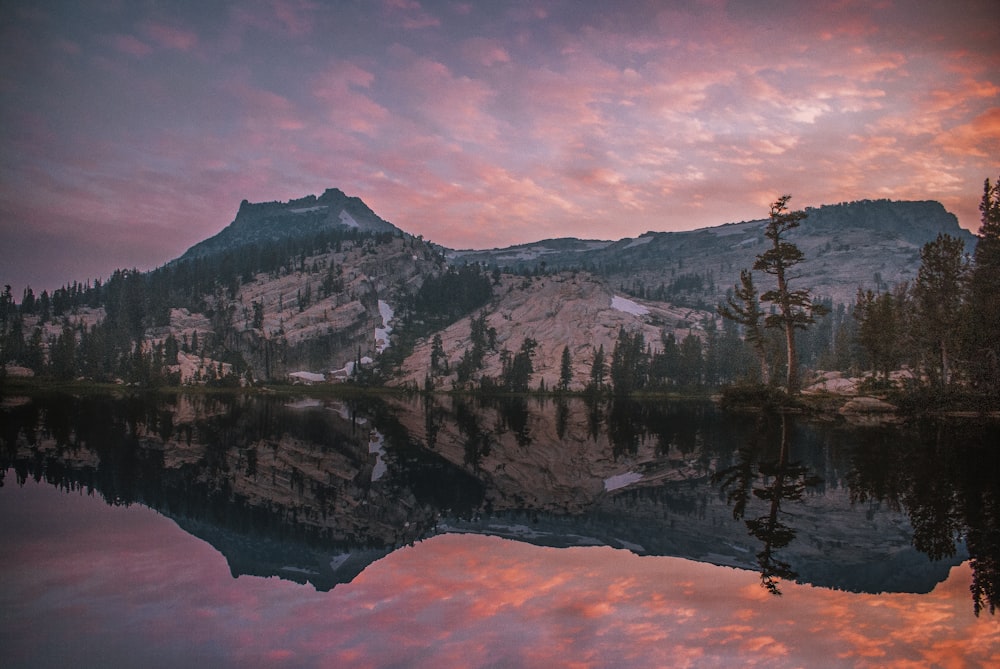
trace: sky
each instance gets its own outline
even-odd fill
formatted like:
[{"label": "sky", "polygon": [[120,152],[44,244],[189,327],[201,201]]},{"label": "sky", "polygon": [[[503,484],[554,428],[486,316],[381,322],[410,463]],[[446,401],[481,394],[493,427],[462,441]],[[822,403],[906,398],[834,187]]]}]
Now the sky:
[{"label": "sky", "polygon": [[759,1],[421,0],[248,0],[236,2],[128,0],[3,0],[0,26],[0,284],[10,283],[18,300],[25,286],[51,290],[67,283],[108,277],[115,268],[153,269],[228,225],[242,201],[285,201],[334,187],[364,200],[376,213],[408,232],[453,248],[487,248],[567,236],[613,239],[766,217],[769,203],[789,192],[793,209],[862,199],[939,200],[968,230],[977,230],[984,179],[1000,177],[1000,29],[995,0],[763,0]]}]

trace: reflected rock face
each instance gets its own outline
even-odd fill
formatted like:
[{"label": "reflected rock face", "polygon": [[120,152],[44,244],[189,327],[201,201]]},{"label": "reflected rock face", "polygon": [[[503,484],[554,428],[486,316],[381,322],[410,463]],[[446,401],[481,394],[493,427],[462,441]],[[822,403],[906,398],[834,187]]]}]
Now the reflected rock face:
[{"label": "reflected rock face", "polygon": [[674,556],[759,570],[768,589],[787,579],[855,591],[928,591],[969,554],[985,593],[994,581],[988,558],[998,532],[987,521],[1000,515],[963,513],[973,498],[979,508],[997,510],[996,478],[978,477],[947,439],[959,439],[982,469],[997,465],[974,449],[996,437],[995,425],[957,430],[842,427],[812,424],[789,417],[729,415],[706,403],[647,404],[621,401],[490,399],[458,396],[343,400],[181,396],[157,402],[102,397],[35,399],[4,404],[0,469],[65,487],[93,489],[113,504],[143,503],[171,517],[184,529],[208,541],[226,556],[234,574],[273,575],[325,589],[346,581],[395,548],[443,532],[487,533],[548,546],[608,545],[642,554]]}]

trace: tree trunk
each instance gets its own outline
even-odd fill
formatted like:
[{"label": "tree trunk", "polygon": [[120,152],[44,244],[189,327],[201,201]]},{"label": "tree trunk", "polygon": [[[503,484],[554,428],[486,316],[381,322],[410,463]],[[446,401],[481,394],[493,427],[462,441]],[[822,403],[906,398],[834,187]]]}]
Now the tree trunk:
[{"label": "tree trunk", "polygon": [[786,376],[787,392],[791,395],[797,393],[799,384],[793,315],[783,267],[779,266],[776,275],[786,339],[786,359],[787,363]]},{"label": "tree trunk", "polygon": [[758,351],[759,362],[760,364],[761,380],[764,385],[770,385],[770,371],[766,354],[762,346]]},{"label": "tree trunk", "polygon": [[794,325],[789,319],[785,324],[785,330],[787,349],[787,369],[786,380],[787,390],[789,394],[796,394],[799,390],[799,378],[797,360]]},{"label": "tree trunk", "polygon": [[941,357],[941,371],[942,385],[947,386],[950,380],[949,359],[947,345],[944,341],[940,341]]}]

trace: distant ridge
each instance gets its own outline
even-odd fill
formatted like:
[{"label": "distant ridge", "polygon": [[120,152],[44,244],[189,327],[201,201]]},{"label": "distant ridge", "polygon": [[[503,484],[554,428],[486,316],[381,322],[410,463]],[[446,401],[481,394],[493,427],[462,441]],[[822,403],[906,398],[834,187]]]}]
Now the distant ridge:
[{"label": "distant ridge", "polygon": [[329,188],[320,196],[310,195],[283,203],[278,201],[253,203],[243,200],[233,222],[217,234],[189,248],[177,261],[209,256],[251,244],[263,244],[313,235],[332,229],[355,229],[365,232],[399,232],[398,228],[376,215],[360,198],[348,196],[339,189]]},{"label": "distant ridge", "polygon": [[[712,308],[738,280],[740,268],[750,268],[763,247],[765,218],[679,232],[648,232],[638,237],[614,241],[548,240],[498,249],[452,251],[449,258],[458,262],[476,262],[522,272],[543,267],[548,270],[577,269],[594,272],[635,296]],[[805,253],[802,282],[812,288],[814,294],[841,303],[851,302],[859,285],[877,285],[884,288],[915,278],[921,246],[943,233],[962,239],[970,253],[975,246],[975,236],[958,225],[957,218],[936,201],[863,200],[805,209],[808,218],[787,237]]]}]

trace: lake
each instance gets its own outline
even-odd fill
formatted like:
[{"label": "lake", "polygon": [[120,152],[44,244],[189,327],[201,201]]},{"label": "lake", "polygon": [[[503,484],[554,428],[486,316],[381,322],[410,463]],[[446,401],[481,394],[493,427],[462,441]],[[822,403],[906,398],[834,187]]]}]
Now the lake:
[{"label": "lake", "polygon": [[1000,592],[1000,424],[979,419],[927,420],[904,426],[864,425],[794,415],[726,413],[708,402],[450,397],[318,398],[195,394],[155,398],[53,395],[3,398],[0,408],[0,663],[7,667],[93,666],[476,667],[1000,666],[1000,625],[994,612]]}]

